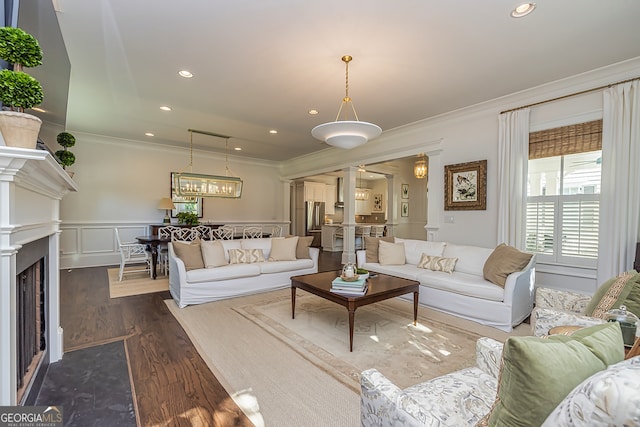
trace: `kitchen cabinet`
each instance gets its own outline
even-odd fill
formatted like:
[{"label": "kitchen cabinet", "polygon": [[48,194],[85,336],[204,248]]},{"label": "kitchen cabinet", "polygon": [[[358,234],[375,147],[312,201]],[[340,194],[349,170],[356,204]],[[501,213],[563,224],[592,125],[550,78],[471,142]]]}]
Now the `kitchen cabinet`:
[{"label": "kitchen cabinet", "polygon": [[322,183],[312,182],[304,182],[305,201],[321,202],[325,202],[326,192],[326,184]]},{"label": "kitchen cabinet", "polygon": [[337,186],[333,185],[327,184],[325,188],[325,215],[335,215],[335,206],[337,195]]},{"label": "kitchen cabinet", "polygon": [[356,215],[370,215],[372,210],[372,204],[371,189],[357,188],[356,191],[361,191],[366,193],[368,197],[364,200],[356,200]]}]

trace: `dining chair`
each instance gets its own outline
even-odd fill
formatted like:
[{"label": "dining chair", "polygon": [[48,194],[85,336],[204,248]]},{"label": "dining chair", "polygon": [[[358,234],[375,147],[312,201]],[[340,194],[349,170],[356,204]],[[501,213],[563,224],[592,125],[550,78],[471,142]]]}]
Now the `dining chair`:
[{"label": "dining chair", "polygon": [[385,226],[383,225],[374,225],[376,226],[371,226],[371,230],[370,235],[372,237],[383,237],[384,235]]},{"label": "dining chair", "polygon": [[185,227],[181,227],[171,232],[171,240],[173,241],[177,240],[184,241],[192,241],[197,239],[199,235],[198,236],[198,231],[194,228]]},{"label": "dining chair", "polygon": [[[161,272],[166,275],[168,275],[169,264],[168,261],[168,246],[165,242],[158,245],[158,261],[161,268]],[[182,227],[170,226],[165,226],[158,228],[158,237],[162,239],[171,239],[172,232],[175,230],[178,230]]]},{"label": "dining chair", "polygon": [[372,226],[355,226],[355,249],[360,250],[365,249],[365,236],[369,237],[371,232]]},{"label": "dining chair", "polygon": [[[115,228],[115,234],[121,258],[119,270],[119,281],[122,281],[124,274],[142,272],[148,272],[151,277],[152,275],[151,262],[151,258],[144,244],[129,242],[122,243],[118,228]],[[141,269],[129,269],[125,271],[125,266],[129,264],[133,264],[137,265],[144,264],[145,268]]]},{"label": "dining chair", "polygon": [[282,237],[282,226],[280,225],[274,225],[272,226],[271,237]]},{"label": "dining chair", "polygon": [[243,236],[242,234],[243,239],[247,239],[262,238],[263,235],[262,226],[245,226],[243,229]]},{"label": "dining chair", "polygon": [[216,229],[215,232],[219,240],[220,239],[225,240],[229,240],[233,239],[234,235],[234,230],[235,230],[233,226],[223,225]]},{"label": "dining chair", "polygon": [[216,238],[211,227],[210,227],[206,225],[199,225],[195,227],[192,228],[196,230],[200,239],[205,240],[215,240]]}]

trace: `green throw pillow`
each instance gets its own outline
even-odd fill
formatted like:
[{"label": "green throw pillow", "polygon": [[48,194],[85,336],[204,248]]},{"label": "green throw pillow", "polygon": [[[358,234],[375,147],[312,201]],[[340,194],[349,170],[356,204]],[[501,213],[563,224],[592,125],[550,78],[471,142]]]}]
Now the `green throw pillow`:
[{"label": "green throw pillow", "polygon": [[618,308],[622,305],[625,305],[629,311],[640,317],[640,275],[634,270],[621,274],[607,281],[599,287],[587,306],[585,313],[588,316],[600,318],[605,318],[606,312],[613,308]]},{"label": "green throw pillow", "polygon": [[595,373],[605,369],[608,365],[624,360],[624,351],[621,330],[617,321],[578,330],[572,336],[556,335],[543,338],[535,337],[510,337],[505,343],[497,397],[488,419],[488,426],[512,426],[541,425],[548,416],[577,385]]}]

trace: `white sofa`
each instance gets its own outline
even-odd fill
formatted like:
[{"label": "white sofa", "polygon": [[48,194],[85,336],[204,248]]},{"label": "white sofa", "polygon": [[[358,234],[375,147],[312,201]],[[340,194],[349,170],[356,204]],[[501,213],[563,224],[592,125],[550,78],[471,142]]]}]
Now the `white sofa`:
[{"label": "white sofa", "polygon": [[319,248],[308,247],[310,259],[304,258],[285,261],[268,261],[271,248],[271,237],[262,239],[250,239],[220,240],[224,247],[226,259],[229,263],[228,249],[261,248],[267,261],[254,263],[230,264],[212,268],[202,268],[187,270],[184,261],[177,257],[172,243],[168,243],[169,263],[169,278],[170,292],[179,307],[183,308],[189,305],[197,304],[290,287],[290,277],[297,275],[316,273],[318,269]]},{"label": "white sofa", "polygon": [[[508,275],[504,288],[484,279],[483,274],[484,263],[495,249],[472,246],[459,245],[450,243],[396,238],[395,242],[404,244],[406,261],[401,265],[383,265],[378,262],[367,262],[365,250],[357,251],[357,262],[359,267],[372,271],[420,281],[419,304],[509,332],[529,316],[533,308],[535,275],[535,255],[531,256],[529,263],[521,270]],[[453,273],[434,271],[418,267],[422,254],[448,258],[457,258]]]}]

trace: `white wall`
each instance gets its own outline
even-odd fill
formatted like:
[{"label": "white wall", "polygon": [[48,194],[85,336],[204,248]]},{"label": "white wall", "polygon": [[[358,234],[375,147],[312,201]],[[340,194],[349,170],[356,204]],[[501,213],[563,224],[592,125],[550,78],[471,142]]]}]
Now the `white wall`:
[{"label": "white wall", "polygon": [[[189,171],[189,151],[145,142],[121,140],[79,133],[68,130],[76,136],[76,145],[70,149],[76,156],[76,163],[68,169],[75,171],[74,180],[79,185],[79,192],[71,194],[62,201],[60,214],[63,219],[61,246],[63,268],[114,264],[119,260],[115,245],[113,228],[120,227],[131,237],[147,233],[146,225],[162,223],[166,211],[157,209],[160,198],[170,196],[170,172]],[[241,199],[204,198],[202,222],[218,223],[282,223],[288,227],[288,211],[283,209],[284,191],[277,165],[269,162],[242,160],[229,156],[229,167],[233,174],[243,179],[243,191]],[[224,155],[215,154],[194,150],[193,173],[225,175]]]}]

